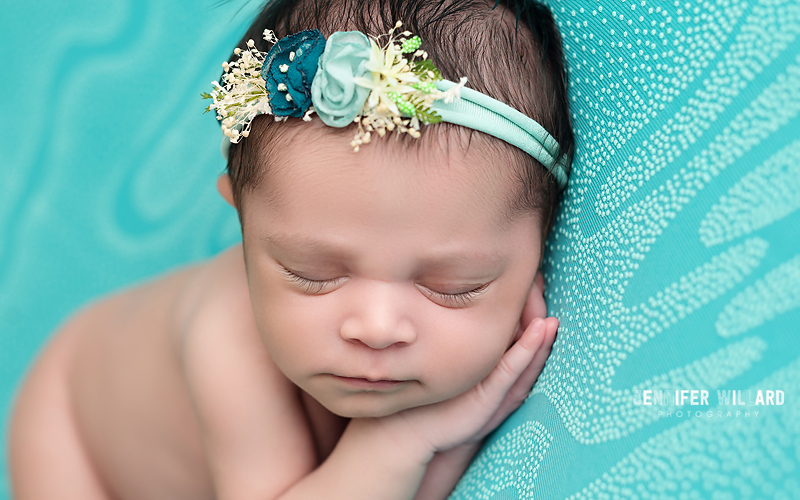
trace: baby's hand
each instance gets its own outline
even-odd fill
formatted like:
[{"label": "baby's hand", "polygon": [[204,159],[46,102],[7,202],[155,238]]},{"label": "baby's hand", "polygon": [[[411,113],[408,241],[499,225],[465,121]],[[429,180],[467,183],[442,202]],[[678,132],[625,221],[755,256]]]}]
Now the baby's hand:
[{"label": "baby's hand", "polygon": [[558,322],[556,318],[551,317],[545,319],[537,318],[531,322],[519,340],[506,352],[497,365],[480,383],[463,394],[442,402],[403,411],[386,418],[392,420],[384,423],[407,427],[410,434],[418,437],[429,450],[434,453],[451,449],[461,445],[478,444],[516,409],[520,406],[527,396],[543,367],[555,338]]}]

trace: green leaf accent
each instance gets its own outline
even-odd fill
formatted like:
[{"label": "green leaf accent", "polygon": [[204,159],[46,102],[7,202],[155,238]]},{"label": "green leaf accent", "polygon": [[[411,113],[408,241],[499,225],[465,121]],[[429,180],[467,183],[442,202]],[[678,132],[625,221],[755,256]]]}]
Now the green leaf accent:
[{"label": "green leaf accent", "polygon": [[213,99],[213,98],[210,94],[206,92],[202,92],[201,94],[201,98],[204,99]]},{"label": "green leaf accent", "polygon": [[442,117],[434,110],[425,106],[421,98],[412,98],[408,98],[408,102],[415,108],[415,115],[422,123],[427,124],[439,123],[442,122]]},{"label": "green leaf accent", "polygon": [[432,110],[426,111],[418,111],[417,116],[424,124],[433,124],[442,122],[442,117]]},{"label": "green leaf accent", "polygon": [[[433,62],[427,59],[423,60],[415,61],[412,66],[412,72],[421,77],[419,78],[423,81],[441,80],[440,70],[433,64]],[[430,77],[429,72],[431,72],[434,74],[433,78]]]}]

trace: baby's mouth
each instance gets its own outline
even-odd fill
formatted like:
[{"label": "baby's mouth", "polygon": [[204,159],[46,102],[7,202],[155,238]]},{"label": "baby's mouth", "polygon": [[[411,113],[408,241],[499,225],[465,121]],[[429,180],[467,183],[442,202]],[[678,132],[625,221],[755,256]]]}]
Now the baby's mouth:
[{"label": "baby's mouth", "polygon": [[366,377],[347,377],[335,375],[332,375],[336,380],[352,387],[376,391],[387,390],[395,388],[407,382],[406,380],[378,379],[374,380]]}]

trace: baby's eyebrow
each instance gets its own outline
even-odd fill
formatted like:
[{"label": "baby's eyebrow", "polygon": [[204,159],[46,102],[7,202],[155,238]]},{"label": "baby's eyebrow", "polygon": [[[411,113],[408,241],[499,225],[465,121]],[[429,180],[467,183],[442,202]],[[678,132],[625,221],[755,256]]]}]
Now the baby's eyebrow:
[{"label": "baby's eyebrow", "polygon": [[[480,251],[473,249],[443,248],[439,249],[429,249],[421,254],[415,265],[421,271],[476,268],[498,270],[507,266],[509,257],[496,251]],[[317,258],[325,258],[341,260],[353,259],[357,252],[347,241],[325,240],[304,235],[296,235],[280,233],[266,233],[260,237],[267,245],[272,246],[288,251],[301,251]]]},{"label": "baby's eyebrow", "polygon": [[326,241],[311,237],[281,233],[265,233],[260,237],[266,245],[277,247],[289,251],[295,251],[300,249],[309,253],[318,254],[334,257],[340,257],[344,258],[349,256],[353,253],[348,250],[346,244],[333,241]]},{"label": "baby's eyebrow", "polygon": [[506,266],[509,257],[494,253],[486,253],[474,252],[443,252],[440,254],[434,254],[421,259],[421,266],[423,270],[432,269],[461,269],[465,268],[498,269]]}]

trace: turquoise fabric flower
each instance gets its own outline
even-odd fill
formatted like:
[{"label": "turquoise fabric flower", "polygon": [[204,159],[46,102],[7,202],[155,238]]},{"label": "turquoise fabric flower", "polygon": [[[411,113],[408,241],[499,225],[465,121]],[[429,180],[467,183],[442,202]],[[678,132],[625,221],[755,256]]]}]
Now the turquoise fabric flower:
[{"label": "turquoise fabric flower", "polygon": [[312,101],[316,112],[325,124],[332,127],[344,127],[350,124],[361,111],[370,93],[370,89],[355,84],[354,79],[370,73],[365,67],[370,59],[370,42],[363,33],[355,31],[335,32],[327,41],[325,50],[319,60],[319,65],[311,87]]},{"label": "turquoise fabric flower", "polygon": [[317,71],[318,61],[325,47],[325,39],[319,30],[306,30],[283,38],[274,45],[269,51],[262,67],[262,75],[269,93],[270,105],[274,116],[280,116],[301,117],[311,104],[310,87]]}]

